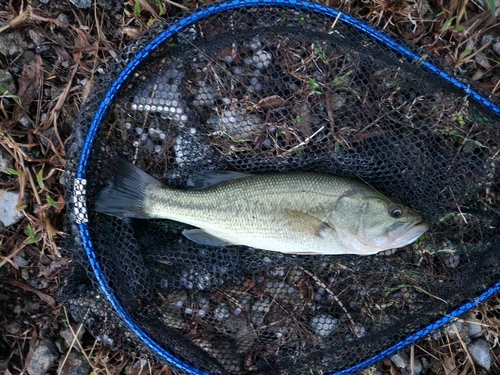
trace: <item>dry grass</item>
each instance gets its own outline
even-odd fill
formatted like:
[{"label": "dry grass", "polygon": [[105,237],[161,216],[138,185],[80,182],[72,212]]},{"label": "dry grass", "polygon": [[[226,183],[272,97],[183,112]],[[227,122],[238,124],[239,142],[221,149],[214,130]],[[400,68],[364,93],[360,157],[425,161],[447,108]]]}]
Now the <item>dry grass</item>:
[{"label": "dry grass", "polygon": [[[25,217],[18,225],[0,231],[0,284],[9,286],[5,293],[11,300],[15,294],[27,299],[35,295],[43,306],[35,315],[9,314],[0,315],[0,331],[14,347],[15,351],[10,368],[11,373],[23,372],[35,344],[41,335],[58,335],[57,331],[68,325],[69,318],[53,297],[61,281],[61,270],[70,259],[60,254],[57,241],[63,239],[64,195],[60,180],[65,162],[65,144],[71,132],[71,127],[91,87],[99,67],[106,66],[126,43],[159,20],[179,11],[191,10],[198,5],[195,1],[182,3],[173,1],[128,0],[122,12],[105,10],[95,5],[89,10],[78,9],[63,1],[52,1],[47,5],[31,5],[21,0],[11,0],[0,8],[0,34],[20,33],[28,41],[29,32],[45,36],[42,45],[50,47],[46,54],[36,55],[24,63],[20,53],[0,60],[0,68],[17,71],[19,89],[15,95],[5,90],[0,90],[0,147],[14,159],[12,174],[0,174],[0,189],[21,191],[18,207]],[[497,34],[499,25],[489,9],[482,8],[479,2],[454,0],[440,8],[439,2],[417,0],[399,1],[369,0],[363,1],[325,0],[326,4],[355,15],[421,46],[479,82],[494,94],[499,96],[500,84],[499,58],[492,52],[489,43],[483,43],[482,36],[487,33]],[[423,354],[434,359],[432,365],[436,374],[483,374],[483,370],[475,366],[460,335],[450,336],[448,329],[438,341],[429,339],[416,345],[409,350],[411,362]],[[93,338],[76,338],[71,345],[82,350],[96,374],[174,374],[167,367],[146,361],[137,361],[123,354],[103,346]],[[484,327],[484,335],[491,345],[495,363],[492,371],[500,372],[499,340],[500,336],[500,301],[497,296],[464,319],[478,319]],[[399,370],[388,360],[362,373],[367,375],[379,370],[387,374],[398,374]],[[27,260],[28,265],[19,266],[15,259],[20,256]],[[66,23],[56,16],[65,13],[72,22]],[[27,282],[36,277],[40,281],[36,288]],[[23,328],[15,332],[9,328],[14,323]],[[42,315],[53,324],[40,324]],[[8,321],[14,318],[20,322]]]}]

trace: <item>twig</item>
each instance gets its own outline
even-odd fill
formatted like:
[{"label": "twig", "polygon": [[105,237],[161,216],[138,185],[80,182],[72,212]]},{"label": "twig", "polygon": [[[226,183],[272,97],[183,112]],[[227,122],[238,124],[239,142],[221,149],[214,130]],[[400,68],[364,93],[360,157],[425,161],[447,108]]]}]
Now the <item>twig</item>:
[{"label": "twig", "polygon": [[185,11],[191,11],[191,9],[182,5],[171,0],[166,0],[166,3],[168,3],[177,7]]},{"label": "twig", "polygon": [[73,339],[64,358],[62,362],[59,370],[57,375],[60,375],[66,361],[71,351],[74,346],[75,342],[77,343],[82,353],[92,368],[94,373],[98,369],[94,367],[84,349],[82,345],[78,339],[78,336],[81,330],[90,310],[90,308],[88,308],[83,318],[83,322],[79,325],[76,334],[74,331],[70,323],[69,317],[66,308],[63,306],[64,313],[70,330],[73,335]]},{"label": "twig", "polygon": [[325,128],[324,124],[322,127],[315,132],[310,136],[308,137],[303,141],[297,145],[288,150],[282,153],[284,154],[281,155],[285,155],[291,153],[298,148],[304,146],[315,136]]},{"label": "twig", "polygon": [[339,299],[328,287],[328,286],[315,275],[311,272],[302,267],[298,267],[304,272],[315,280],[318,284],[319,285],[325,289],[325,291],[329,293],[341,308],[342,308],[350,322],[352,331],[354,332],[357,337],[359,335],[358,334],[355,329],[356,325],[353,319],[343,304]]}]

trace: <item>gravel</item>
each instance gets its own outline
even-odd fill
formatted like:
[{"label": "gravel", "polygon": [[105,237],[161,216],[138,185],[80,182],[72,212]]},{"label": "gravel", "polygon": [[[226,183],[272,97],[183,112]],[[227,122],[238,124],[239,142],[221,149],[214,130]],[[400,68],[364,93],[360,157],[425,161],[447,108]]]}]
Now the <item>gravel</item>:
[{"label": "gravel", "polygon": [[61,361],[59,365],[58,371],[58,375],[86,375],[90,373],[91,367],[82,353],[72,350],[69,354],[65,361]]},{"label": "gravel", "polygon": [[16,209],[17,201],[18,203],[19,193],[10,191],[0,190],[0,222],[4,225],[2,226],[8,227],[17,223],[24,217],[22,213]]},{"label": "gravel", "polygon": [[[11,73],[7,70],[0,70],[0,87],[1,87],[9,91],[9,94],[11,94],[15,95],[17,92],[17,87],[13,77]],[[0,154],[1,156],[1,151]]]},{"label": "gravel", "polygon": [[27,46],[27,44],[24,38],[20,32],[13,32],[9,33],[0,33],[0,53],[8,57],[14,57],[20,54]]},{"label": "gravel", "polygon": [[14,165],[13,166],[14,161],[11,155],[9,154],[1,148],[0,149],[0,173],[4,173],[9,174],[8,168],[12,169]]},{"label": "gravel", "polygon": [[52,365],[59,357],[60,355],[53,341],[49,339],[43,339],[37,343],[34,349],[32,357],[27,366],[27,371],[29,375],[41,375],[45,374]]},{"label": "gravel", "polygon": [[468,349],[475,363],[489,371],[492,363],[492,361],[489,344],[483,339],[478,339],[467,346]]}]

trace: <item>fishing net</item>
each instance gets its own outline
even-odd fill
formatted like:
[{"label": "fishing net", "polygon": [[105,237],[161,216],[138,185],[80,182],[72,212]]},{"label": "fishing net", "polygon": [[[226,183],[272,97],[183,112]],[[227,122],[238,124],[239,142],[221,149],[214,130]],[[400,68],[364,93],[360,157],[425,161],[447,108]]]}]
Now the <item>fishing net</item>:
[{"label": "fishing net", "polygon": [[[96,85],[83,108],[69,148],[66,178],[69,230],[73,239],[65,248],[78,260],[67,277],[62,297],[75,319],[82,321],[100,341],[134,355],[147,356],[191,374],[252,374],[353,373],[412,343],[488,298],[499,289],[500,124],[496,102],[461,76],[413,46],[397,40],[331,8],[305,2],[234,1],[210,7],[155,27],[129,45]],[[194,174],[209,169],[257,173],[308,171],[356,178],[421,213],[431,230],[409,247],[372,256],[297,256],[236,246],[216,248],[196,244],[181,235],[187,225],[166,220],[121,219],[92,211],[93,197],[113,180],[113,164],[118,157],[129,161],[170,186],[187,189]]]}]

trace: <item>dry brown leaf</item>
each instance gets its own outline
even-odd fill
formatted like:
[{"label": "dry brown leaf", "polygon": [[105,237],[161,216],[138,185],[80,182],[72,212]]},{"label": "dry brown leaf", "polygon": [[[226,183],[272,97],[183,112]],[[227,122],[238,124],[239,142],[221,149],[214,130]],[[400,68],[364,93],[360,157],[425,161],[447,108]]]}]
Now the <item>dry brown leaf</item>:
[{"label": "dry brown leaf", "polygon": [[13,118],[15,122],[23,117],[25,110],[27,111],[34,99],[37,98],[39,92],[41,80],[43,73],[43,67],[41,57],[37,55],[37,59],[27,65],[23,68],[19,82],[19,87],[17,95],[22,105],[22,107],[17,106],[15,110]]}]

